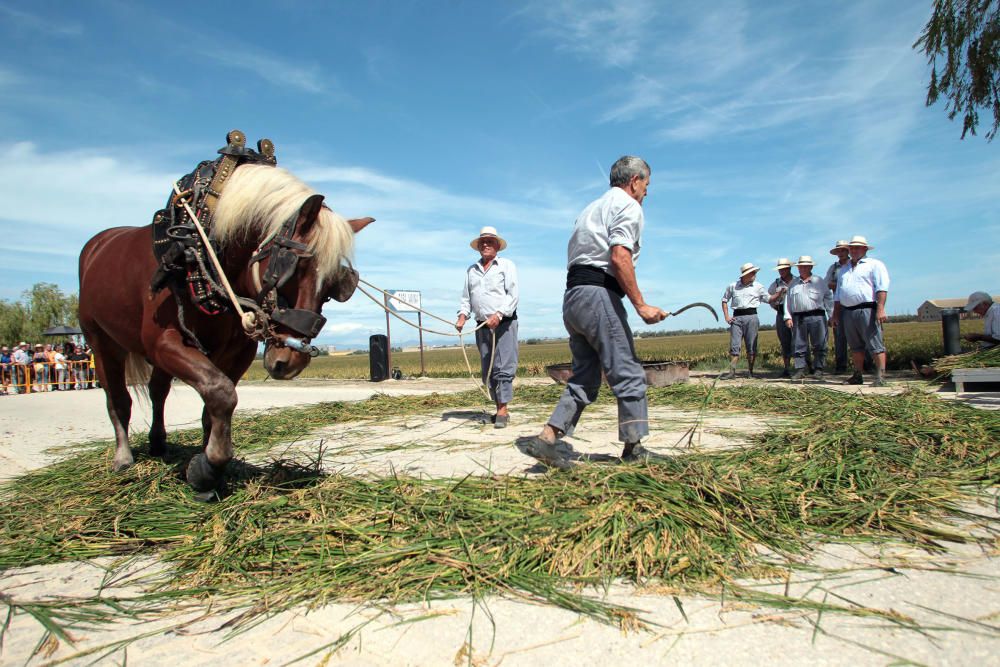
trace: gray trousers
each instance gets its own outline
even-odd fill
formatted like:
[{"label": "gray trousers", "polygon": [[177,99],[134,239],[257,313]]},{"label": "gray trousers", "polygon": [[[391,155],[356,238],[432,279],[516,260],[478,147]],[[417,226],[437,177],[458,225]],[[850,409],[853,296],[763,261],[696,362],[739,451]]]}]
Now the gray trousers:
[{"label": "gray trousers", "polygon": [[793,347],[792,343],[793,337],[792,329],[787,326],[783,318],[783,310],[776,312],[775,328],[781,349],[781,354],[784,359],[792,356],[792,351]]},{"label": "gray trousers", "polygon": [[[476,341],[481,359],[481,370],[483,383],[486,384],[489,377],[489,392],[494,401],[503,404],[509,403],[513,398],[513,380],[516,374],[518,363],[518,344],[517,340],[518,320],[503,319],[493,331],[484,326],[476,331]],[[494,333],[496,342],[495,353],[492,348]],[[491,352],[493,364],[490,372]]]},{"label": "gray trousers", "polygon": [[625,443],[635,443],[649,433],[645,373],[636,356],[633,338],[622,299],[601,286],[581,285],[569,289],[565,292],[563,306],[563,320],[569,335],[573,374],[548,421],[549,425],[567,434],[572,433],[584,409],[597,398],[604,373],[618,404],[618,438]]},{"label": "gray trousers", "polygon": [[824,315],[815,315],[807,316],[793,315],[793,326],[792,333],[794,337],[794,365],[796,369],[805,368],[807,352],[812,348],[813,366],[815,370],[822,370],[825,366],[825,359],[827,348],[827,330],[826,319]]},{"label": "gray trousers", "polygon": [[740,343],[743,341],[748,356],[755,356],[757,352],[759,321],[757,314],[744,315],[734,316],[730,328],[730,356],[740,356]]},{"label": "gray trousers", "polygon": [[842,324],[844,328],[848,346],[852,352],[865,351],[874,354],[885,352],[881,326],[875,316],[876,311],[874,307],[854,310],[842,310]]},{"label": "gray trousers", "polygon": [[839,322],[837,322],[838,326],[834,328],[834,338],[835,368],[839,371],[845,371],[848,365],[848,350],[846,332],[843,323],[843,313],[841,313]]}]

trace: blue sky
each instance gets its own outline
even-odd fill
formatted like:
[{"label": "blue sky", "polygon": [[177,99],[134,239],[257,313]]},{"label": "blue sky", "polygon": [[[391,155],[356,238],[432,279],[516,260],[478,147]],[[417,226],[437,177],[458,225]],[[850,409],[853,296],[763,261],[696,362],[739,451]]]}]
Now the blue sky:
[{"label": "blue sky", "polygon": [[[217,151],[231,127],[275,141],[280,164],[307,181],[346,217],[373,216],[378,220],[357,237],[356,264],[367,280],[386,289],[420,290],[426,309],[451,318],[457,307],[465,267],[478,256],[467,245],[482,225],[495,225],[511,246],[504,253],[519,265],[521,338],[563,336],[560,312],[567,240],[577,212],[606,189],[608,168],[620,154],[640,154],[653,166],[638,279],[647,301],[669,310],[694,300],[717,303],[742,262],[757,262],[767,283],[777,257],[811,254],[825,265],[835,239],[865,234],[893,275],[887,311],[910,314],[926,298],[965,296],[978,288],[1000,293],[1000,144],[967,137],[940,106],[925,108],[927,64],[911,47],[930,14],[931,0],[832,2],[462,2],[150,2],[0,2],[0,298],[15,299],[35,282],[47,281],[76,292],[76,259],[83,242],[104,227],[147,224],[177,178]],[[322,342],[350,348],[385,330],[384,314],[360,294],[346,304],[330,304]],[[713,324],[703,311],[690,311],[655,328],[697,328]],[[415,332],[394,321],[394,341],[415,340]]]}]

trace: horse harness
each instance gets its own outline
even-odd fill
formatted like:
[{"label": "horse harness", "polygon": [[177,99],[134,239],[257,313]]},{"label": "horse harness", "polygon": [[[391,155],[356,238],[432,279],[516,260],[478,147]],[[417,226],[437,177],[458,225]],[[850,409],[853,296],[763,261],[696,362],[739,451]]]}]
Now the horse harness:
[{"label": "horse harness", "polygon": [[[206,232],[211,228],[216,206],[227,181],[238,167],[244,164],[277,165],[273,143],[267,139],[258,140],[256,151],[245,146],[246,136],[238,129],[227,133],[227,145],[218,150],[221,157],[199,163],[193,172],[183,177],[163,208],[153,215],[153,252],[159,263],[150,285],[153,295],[165,288],[170,288],[177,304],[179,325],[185,336],[204,354],[209,353],[185,324],[183,303],[186,299],[206,315],[217,315],[231,310],[230,297],[220,284],[219,270],[208,259],[209,255],[189,210],[195,214]],[[241,307],[254,312],[251,326],[244,325],[247,335],[254,340],[280,342],[274,330],[274,324],[282,325],[308,341],[319,334],[327,320],[322,316],[309,310],[290,308],[278,291],[295,273],[299,259],[313,256],[306,245],[293,240],[298,215],[292,215],[280,228],[257,247],[251,259],[253,277],[257,293],[254,299],[237,297]],[[259,264],[268,259],[267,267],[261,278]],[[212,240],[214,254],[219,254],[219,249]]]}]

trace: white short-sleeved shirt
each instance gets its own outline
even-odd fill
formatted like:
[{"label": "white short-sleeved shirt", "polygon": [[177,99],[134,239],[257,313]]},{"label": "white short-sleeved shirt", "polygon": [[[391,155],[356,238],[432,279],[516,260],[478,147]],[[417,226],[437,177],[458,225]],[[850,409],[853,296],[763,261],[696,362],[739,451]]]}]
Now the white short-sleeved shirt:
[{"label": "white short-sleeved shirt", "polygon": [[630,249],[634,264],[639,257],[644,218],[642,207],[639,203],[619,187],[612,187],[604,195],[587,206],[577,218],[567,249],[567,268],[576,265],[592,266],[615,276],[610,260],[612,246],[622,246]]},{"label": "white short-sleeved shirt", "polygon": [[786,284],[779,275],[769,286],[767,290],[768,294],[773,296],[782,287],[786,287],[786,292],[784,293],[771,305],[778,310],[780,310],[784,303],[787,295],[787,290],[794,280],[794,278]]},{"label": "white short-sleeved shirt", "polygon": [[830,289],[835,289],[839,270],[844,266],[837,260],[828,269],[825,276],[825,280],[829,286],[829,284],[833,283],[834,287]]},{"label": "white short-sleeved shirt", "polygon": [[733,309],[757,308],[761,304],[767,304],[769,296],[767,291],[760,282],[754,281],[750,285],[745,285],[740,279],[735,282],[730,284],[726,289],[723,296],[723,301],[728,302]]},{"label": "white short-sleeved shirt", "polygon": [[876,293],[881,291],[888,292],[890,281],[887,269],[881,261],[867,256],[860,259],[855,266],[851,261],[844,265],[838,272],[837,288],[833,298],[844,306],[852,306],[864,303],[874,302]]},{"label": "white short-sleeved shirt", "polygon": [[513,261],[497,256],[490,265],[489,269],[484,269],[481,261],[476,262],[468,267],[460,305],[459,314],[468,317],[472,315],[475,320],[482,321],[499,312],[504,317],[511,317],[516,310],[518,303],[518,288],[517,271]]},{"label": "white short-sleeved shirt", "polygon": [[791,319],[793,314],[800,313],[822,309],[826,311],[830,301],[831,294],[826,280],[814,274],[808,280],[804,280],[800,277],[794,278],[787,292],[784,310],[784,319]]},{"label": "white short-sleeved shirt", "polygon": [[[987,311],[984,317],[984,334],[1000,341],[1000,303],[993,303]],[[992,347],[996,345],[992,343],[985,343],[985,347]]]}]

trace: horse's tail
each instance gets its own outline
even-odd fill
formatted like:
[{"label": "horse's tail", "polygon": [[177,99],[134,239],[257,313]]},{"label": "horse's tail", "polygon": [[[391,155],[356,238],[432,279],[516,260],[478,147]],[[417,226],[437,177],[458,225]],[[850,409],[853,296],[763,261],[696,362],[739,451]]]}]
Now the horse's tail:
[{"label": "horse's tail", "polygon": [[126,358],[125,365],[125,384],[133,389],[140,399],[145,399],[146,402],[150,402],[148,384],[151,377],[152,367],[141,354],[129,353]]}]

